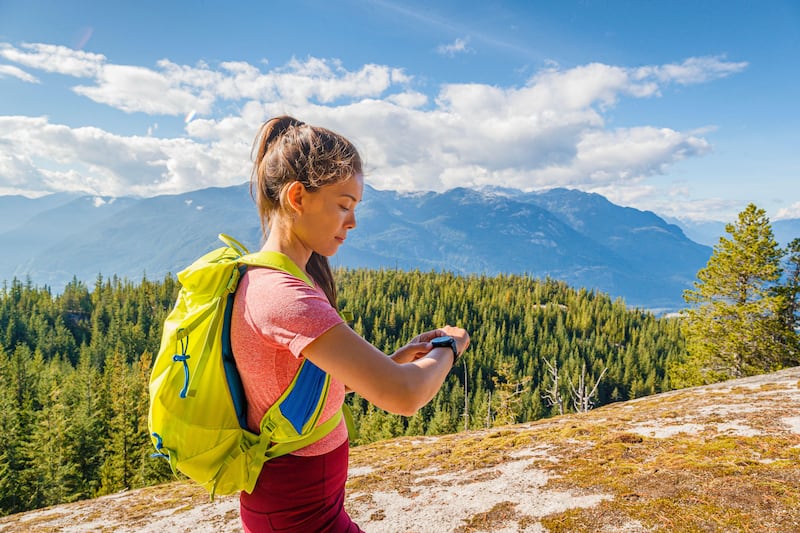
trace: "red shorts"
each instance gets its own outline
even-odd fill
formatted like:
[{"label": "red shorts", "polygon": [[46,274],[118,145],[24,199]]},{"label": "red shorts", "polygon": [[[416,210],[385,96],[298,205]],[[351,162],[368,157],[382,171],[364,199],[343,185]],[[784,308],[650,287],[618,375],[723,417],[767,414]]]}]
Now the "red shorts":
[{"label": "red shorts", "polygon": [[349,444],[346,442],[335,450],[320,456],[303,456],[287,455],[266,461],[252,494],[240,492],[240,512],[244,531],[250,533],[288,532],[305,533],[319,532],[336,533],[364,533],[351,519],[344,509],[345,486],[348,468]]}]

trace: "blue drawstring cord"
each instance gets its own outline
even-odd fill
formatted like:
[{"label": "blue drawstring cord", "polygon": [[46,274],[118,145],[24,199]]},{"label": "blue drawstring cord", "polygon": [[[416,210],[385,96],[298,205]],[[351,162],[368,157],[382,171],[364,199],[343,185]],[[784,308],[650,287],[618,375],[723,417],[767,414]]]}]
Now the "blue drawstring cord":
[{"label": "blue drawstring cord", "polygon": [[185,354],[188,348],[188,335],[180,340],[182,354],[176,354],[172,357],[174,362],[182,362],[183,364],[185,381],[182,389],[179,394],[180,398],[186,398],[189,385],[189,368],[186,361],[190,358],[190,355]]},{"label": "blue drawstring cord", "polygon": [[[162,438],[159,434],[155,432],[151,435],[157,439],[155,446],[156,450],[161,450],[163,446]],[[169,460],[169,455],[159,451],[160,452],[151,454],[151,457],[156,458],[163,458]]]}]

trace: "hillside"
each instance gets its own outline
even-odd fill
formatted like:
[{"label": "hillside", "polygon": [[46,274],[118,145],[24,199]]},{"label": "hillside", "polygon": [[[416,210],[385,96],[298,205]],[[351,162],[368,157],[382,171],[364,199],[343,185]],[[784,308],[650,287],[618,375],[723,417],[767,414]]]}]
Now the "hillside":
[{"label": "hillside", "polygon": [[[800,531],[800,366],[771,374],[665,393],[596,409],[588,413],[564,416],[513,426],[435,437],[396,439],[352,449],[347,508],[363,529],[370,532],[411,532],[624,531],[628,533],[650,531]],[[201,531],[238,531],[238,498],[221,496],[212,503],[201,489],[182,481],[168,484],[0,518],[0,531],[53,532],[116,531],[120,532]]]}]

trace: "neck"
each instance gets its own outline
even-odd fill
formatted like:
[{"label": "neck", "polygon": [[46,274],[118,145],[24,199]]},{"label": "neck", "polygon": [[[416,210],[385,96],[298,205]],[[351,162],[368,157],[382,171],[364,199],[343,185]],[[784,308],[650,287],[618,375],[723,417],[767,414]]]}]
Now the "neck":
[{"label": "neck", "polygon": [[273,251],[282,253],[288,257],[308,276],[306,267],[311,255],[312,251],[296,239],[292,239],[292,232],[286,231],[277,224],[270,226],[270,231],[264,244],[261,249],[263,251]]}]

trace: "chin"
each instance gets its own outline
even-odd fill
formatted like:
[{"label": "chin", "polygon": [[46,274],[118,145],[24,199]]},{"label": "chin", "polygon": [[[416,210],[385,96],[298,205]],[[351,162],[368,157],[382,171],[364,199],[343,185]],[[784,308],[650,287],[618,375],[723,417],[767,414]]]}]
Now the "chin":
[{"label": "chin", "polygon": [[331,257],[335,255],[339,250],[343,244],[344,243],[338,243],[331,249],[327,250],[327,251],[322,253],[322,255],[324,255],[327,257]]}]

